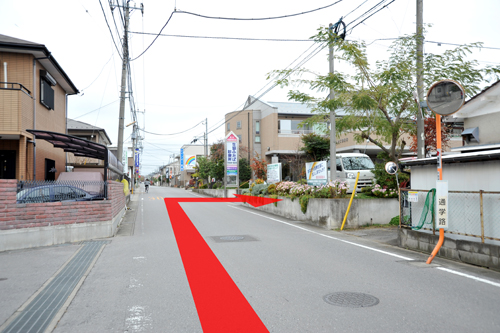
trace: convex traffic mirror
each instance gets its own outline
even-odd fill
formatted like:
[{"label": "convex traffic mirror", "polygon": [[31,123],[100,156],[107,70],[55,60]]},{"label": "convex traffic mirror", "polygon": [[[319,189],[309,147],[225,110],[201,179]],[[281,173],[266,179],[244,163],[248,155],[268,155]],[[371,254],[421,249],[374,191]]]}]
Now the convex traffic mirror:
[{"label": "convex traffic mirror", "polygon": [[397,173],[398,169],[398,167],[396,163],[394,162],[387,162],[385,165],[385,169],[387,173],[393,175]]},{"label": "convex traffic mirror", "polygon": [[427,94],[427,105],[431,111],[442,116],[446,116],[456,112],[464,105],[465,99],[465,93],[463,87],[453,80],[443,80],[437,82],[432,85]]}]

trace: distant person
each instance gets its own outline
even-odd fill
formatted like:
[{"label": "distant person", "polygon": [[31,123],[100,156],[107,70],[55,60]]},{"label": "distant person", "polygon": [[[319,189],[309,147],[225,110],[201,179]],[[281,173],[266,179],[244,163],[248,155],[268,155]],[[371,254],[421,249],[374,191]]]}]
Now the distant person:
[{"label": "distant person", "polygon": [[147,178],[144,183],[145,185],[145,192],[148,193],[150,182]]}]

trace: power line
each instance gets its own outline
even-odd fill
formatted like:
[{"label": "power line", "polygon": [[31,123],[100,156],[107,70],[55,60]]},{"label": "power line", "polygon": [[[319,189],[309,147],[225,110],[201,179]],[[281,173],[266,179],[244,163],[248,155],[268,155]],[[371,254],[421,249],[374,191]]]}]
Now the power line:
[{"label": "power line", "polygon": [[118,100],[120,99],[116,100],[110,103],[100,107],[96,109],[86,113],[77,117],[71,118],[73,119],[77,119],[87,115],[96,111],[98,111],[103,108],[115,103],[118,101],[120,101]]},{"label": "power line", "polygon": [[238,20],[249,21],[247,20],[255,21],[262,20],[279,19],[291,17],[305,14],[321,10],[332,6],[344,0],[339,0],[329,5],[305,12],[288,15],[274,17],[262,18],[235,18],[217,17],[213,17],[194,13],[183,11],[178,11],[174,10],[171,14],[167,21],[151,43],[140,55],[130,61],[135,60],[142,56],[154,43],[160,35],[161,33],[170,21],[174,13],[193,15],[204,18],[212,19],[229,20]]},{"label": "power line", "polygon": [[137,59],[143,55],[153,44],[157,39],[161,33],[170,21],[172,17],[175,12],[172,12],[170,16],[160,31],[154,39],[150,44],[140,55],[133,59],[130,60],[133,61]]},{"label": "power line", "polygon": [[[356,21],[365,16],[372,11],[374,11],[373,13],[361,21],[349,30],[353,29],[358,25],[362,23],[369,18],[384,8],[391,4],[394,0],[375,11],[374,10],[388,0],[382,0],[377,4],[361,15],[350,23],[351,24]],[[293,71],[307,62],[315,56],[324,49],[328,45],[325,43],[321,44],[298,64],[286,75],[281,79],[286,79]],[[272,86],[265,91],[259,96],[253,102],[247,106],[247,108],[252,105],[252,104],[277,86],[275,82]],[[225,119],[221,124],[214,128],[209,132],[207,134],[211,133],[226,123]],[[228,119],[228,121],[235,117],[244,110],[240,110],[240,111],[236,113],[232,117]],[[361,6],[359,6],[348,14],[352,13],[355,10]]]},{"label": "power line", "polygon": [[116,43],[114,39],[114,37],[108,22],[107,17],[105,13],[104,9],[102,5],[101,0],[99,0],[100,5],[106,22],[107,26],[112,38],[114,44],[117,51],[118,51],[118,55],[119,55],[121,59],[122,57]]},{"label": "power line", "polygon": [[176,133],[162,134],[150,132],[142,129],[140,130],[142,131],[149,134],[163,136],[171,136],[181,134],[189,131],[193,129],[205,121],[201,121],[194,126],[188,129],[181,132]]},{"label": "power line", "polygon": [[231,40],[254,41],[270,41],[277,42],[275,41],[282,42],[314,42],[309,39],[283,39],[285,38],[277,39],[254,38],[237,37],[233,37],[211,36],[202,36],[182,35],[160,34],[144,32],[140,32],[130,31],[129,33],[135,34],[150,35],[154,35],[166,37],[174,37],[187,38],[208,39]]},{"label": "power line", "polygon": [[[387,4],[386,4],[361,21],[351,28],[350,29],[349,31],[351,31],[356,27],[374,15],[383,9],[387,7],[395,1],[396,0],[392,0],[392,1]],[[384,0],[375,6],[379,6],[377,5],[381,4],[387,0]],[[347,26],[353,23],[351,21],[351,23],[347,25]]]},{"label": "power line", "polygon": [[331,7],[336,4],[344,0],[339,0],[329,5],[311,10],[304,12],[292,14],[273,17],[259,18],[240,18],[220,17],[216,17],[198,14],[184,11],[175,11],[175,13],[187,14],[209,19],[227,20],[242,21],[256,21],[265,20],[280,19],[292,17],[306,14],[310,13]]}]

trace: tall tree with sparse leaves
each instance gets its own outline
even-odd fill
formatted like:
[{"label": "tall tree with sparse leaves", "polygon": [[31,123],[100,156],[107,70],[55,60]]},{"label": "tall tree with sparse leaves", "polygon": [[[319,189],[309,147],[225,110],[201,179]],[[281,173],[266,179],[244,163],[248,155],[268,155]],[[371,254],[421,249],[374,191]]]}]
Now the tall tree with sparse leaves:
[{"label": "tall tree with sparse leaves", "polygon": [[[328,32],[328,27],[321,27],[312,39],[320,43],[333,45],[335,58],[343,64],[350,66],[354,71],[353,76],[337,71],[332,74],[321,75],[305,69],[272,71],[269,76],[277,77],[276,82],[283,87],[296,87],[288,93],[289,100],[309,104],[315,115],[307,120],[308,124],[328,122],[330,110],[344,109],[345,115],[336,121],[336,134],[354,132],[357,142],[370,141],[386,153],[392,161],[397,161],[406,145],[403,137],[415,131],[415,121],[418,109],[414,96],[416,89],[416,35],[400,37],[392,43],[387,60],[378,61],[373,69],[368,62],[365,42],[344,41]],[[456,47],[441,54],[433,54],[427,53],[424,59],[424,90],[430,87],[432,83],[442,79],[452,79],[460,83],[464,88],[467,96],[471,97],[480,91],[480,87],[491,80],[498,80],[500,76],[500,66],[479,67],[477,60],[468,60],[467,55],[475,48],[481,48],[481,42]],[[305,86],[323,96],[316,97],[296,89],[301,86]],[[335,92],[335,97],[331,100],[325,97],[331,87]],[[429,115],[424,109],[424,117]]]}]

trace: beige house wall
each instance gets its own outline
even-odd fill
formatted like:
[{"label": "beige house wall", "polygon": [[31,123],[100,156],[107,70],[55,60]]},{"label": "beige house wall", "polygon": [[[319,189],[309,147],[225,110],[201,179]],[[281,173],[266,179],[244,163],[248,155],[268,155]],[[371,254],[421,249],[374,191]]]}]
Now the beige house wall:
[{"label": "beige house wall", "polygon": [[[45,68],[36,60],[36,86],[33,88],[33,56],[28,54],[0,52],[0,63],[7,62],[7,82],[21,84],[30,91],[31,96],[20,90],[0,90],[0,134],[8,134],[19,135],[20,139],[9,143],[6,139],[0,141],[0,150],[16,150],[16,179],[33,179],[33,167],[28,164],[33,164],[33,149],[32,144],[27,144],[27,140],[34,137],[25,130],[33,128],[33,101],[31,97],[36,95],[36,129],[62,133],[66,133],[66,94],[59,84],[53,87],[54,91],[54,110],[49,110],[40,103],[40,70]],[[59,173],[65,171],[65,152],[61,149],[55,148],[49,143],[43,140],[38,140],[36,146],[36,180],[43,180],[45,175],[45,158],[54,160],[57,172],[55,176],[57,177]],[[3,66],[0,66],[0,81],[3,81],[4,73]]]}]

